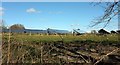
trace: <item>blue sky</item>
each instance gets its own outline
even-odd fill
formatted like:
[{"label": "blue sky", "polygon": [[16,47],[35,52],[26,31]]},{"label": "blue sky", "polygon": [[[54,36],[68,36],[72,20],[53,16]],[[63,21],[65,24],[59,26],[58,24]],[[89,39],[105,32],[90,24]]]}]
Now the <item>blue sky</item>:
[{"label": "blue sky", "polygon": [[[80,28],[81,30],[88,31],[95,29],[95,30],[99,30],[103,26],[102,24],[93,28],[89,28],[88,25],[90,25],[92,20],[96,17],[101,16],[104,12],[103,8],[102,8],[99,6],[94,6],[92,5],[88,2],[3,2],[2,5],[3,10],[4,8],[3,20],[4,20],[6,25],[10,26],[14,24],[22,24],[26,27],[24,28],[35,29],[45,29],[49,28],[65,30],[72,30],[74,28]],[[119,27],[117,27],[117,19],[113,19],[113,21],[109,24],[110,25],[105,28],[108,30],[115,30]],[[116,23],[114,23],[115,21]]]},{"label": "blue sky", "polygon": [[[114,2],[114,0],[1,0],[4,2],[94,2],[92,1],[97,2]],[[119,0],[115,0],[117,1]]]}]

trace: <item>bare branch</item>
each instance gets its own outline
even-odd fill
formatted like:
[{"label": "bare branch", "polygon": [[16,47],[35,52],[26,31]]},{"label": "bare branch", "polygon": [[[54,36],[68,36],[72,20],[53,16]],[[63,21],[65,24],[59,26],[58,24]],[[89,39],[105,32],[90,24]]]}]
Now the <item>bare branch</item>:
[{"label": "bare branch", "polygon": [[[103,8],[105,8],[104,15],[98,18],[93,20],[92,23],[94,21],[93,25],[89,26],[92,27],[93,27],[101,23],[105,23],[106,24],[102,27],[104,28],[108,25],[111,20],[119,13],[118,10],[118,2],[114,1],[116,2],[108,2],[104,3],[106,4],[106,7]],[[99,5],[98,3],[97,5]]]},{"label": "bare branch", "polygon": [[106,57],[111,54],[117,53],[119,50],[119,48],[116,49],[109,53],[100,58],[100,60],[99,60],[95,63],[93,64],[96,65],[100,62]]}]

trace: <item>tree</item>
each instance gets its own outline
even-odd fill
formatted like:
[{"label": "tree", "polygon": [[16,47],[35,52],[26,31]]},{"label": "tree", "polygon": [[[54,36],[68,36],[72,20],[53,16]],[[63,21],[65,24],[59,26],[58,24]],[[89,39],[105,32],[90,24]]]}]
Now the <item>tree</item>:
[{"label": "tree", "polygon": [[5,21],[4,20],[0,20],[0,32],[5,32],[3,33],[7,32],[7,26],[5,25]]},{"label": "tree", "polygon": [[103,34],[109,34],[109,32],[105,31],[107,30],[101,29],[98,31],[98,33]]},{"label": "tree", "polygon": [[92,35],[93,34],[96,34],[97,33],[96,30],[91,30]]},{"label": "tree", "polygon": [[47,34],[50,35],[50,28],[47,29]]},{"label": "tree", "polygon": [[24,30],[26,28],[21,24],[15,24],[9,27],[11,28],[8,29],[15,30]]},{"label": "tree", "polygon": [[120,34],[120,30],[117,30],[117,33]]},{"label": "tree", "polygon": [[115,34],[116,32],[112,30],[111,33],[111,34]]},{"label": "tree", "polygon": [[4,30],[8,28],[5,26],[5,22],[2,20],[0,20],[0,29]]},{"label": "tree", "polygon": [[[120,13],[120,3],[119,2],[120,0],[118,1],[114,0],[114,2],[106,2],[105,1],[104,6],[102,6],[104,9],[104,14],[103,15],[98,17],[99,18],[95,18],[92,22],[93,22],[93,25],[89,25],[92,27],[97,25],[101,23],[105,23],[106,24],[102,27],[105,28],[108,24],[116,15]],[[102,2],[98,2],[100,3],[97,3],[97,5],[101,5]]]}]

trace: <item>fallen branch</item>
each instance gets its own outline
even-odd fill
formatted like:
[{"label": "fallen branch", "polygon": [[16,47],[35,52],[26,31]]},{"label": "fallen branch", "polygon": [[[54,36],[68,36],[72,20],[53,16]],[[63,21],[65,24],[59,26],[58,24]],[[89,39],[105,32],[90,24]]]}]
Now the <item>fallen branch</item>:
[{"label": "fallen branch", "polygon": [[111,54],[113,54],[117,52],[118,52],[119,48],[116,49],[109,53],[100,58],[100,60],[98,60],[98,61],[93,64],[96,65],[101,62],[104,58]]}]

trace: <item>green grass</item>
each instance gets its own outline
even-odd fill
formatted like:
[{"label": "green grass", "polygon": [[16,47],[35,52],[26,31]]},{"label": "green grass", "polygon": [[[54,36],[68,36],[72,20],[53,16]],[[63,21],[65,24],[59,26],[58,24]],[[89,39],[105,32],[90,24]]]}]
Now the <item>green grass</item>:
[{"label": "green grass", "polygon": [[[25,41],[31,41],[29,42],[33,41],[46,42],[60,41],[63,40],[61,38],[62,37],[64,42],[78,41],[84,41],[88,40],[100,42],[103,41],[120,41],[118,39],[118,35],[116,34],[109,34],[105,36],[101,35],[100,36],[92,34],[89,34],[77,36],[68,35],[64,36],[66,35],[61,35],[61,37],[59,35],[39,35],[35,34],[30,36],[31,35],[20,34],[16,34],[18,35],[12,35],[11,38],[14,38],[18,41],[22,41],[20,40]],[[8,35],[4,35],[4,38],[8,38]]]}]

